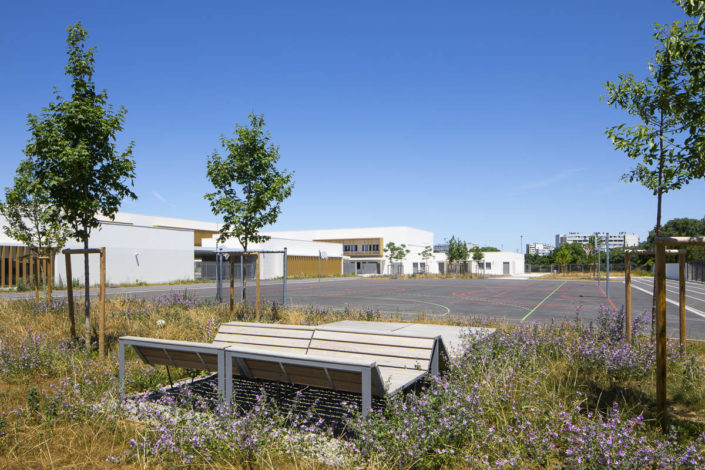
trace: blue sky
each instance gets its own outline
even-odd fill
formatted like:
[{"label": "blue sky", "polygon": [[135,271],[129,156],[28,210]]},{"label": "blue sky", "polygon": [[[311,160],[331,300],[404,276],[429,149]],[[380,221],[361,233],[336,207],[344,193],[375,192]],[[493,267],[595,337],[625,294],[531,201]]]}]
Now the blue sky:
[{"label": "blue sky", "polygon": [[[516,251],[521,241],[552,242],[555,234],[570,231],[629,231],[645,236],[655,223],[655,198],[642,186],[620,182],[620,176],[635,164],[613,148],[604,134],[605,127],[626,121],[626,116],[600,101],[604,82],[630,71],[643,78],[654,51],[653,22],[666,23],[684,17],[679,9],[666,0],[495,2],[362,1],[352,2],[173,2],[92,2],[4,2],[0,9],[0,162],[0,188],[9,185],[27,139],[26,113],[37,113],[53,99],[52,86],[68,94],[70,84],[64,74],[66,25],[80,20],[89,33],[88,44],[97,46],[95,84],[108,90],[111,103],[129,110],[119,146],[135,141],[137,201],[124,201],[124,211],[216,221],[202,195],[211,189],[205,176],[206,158],[217,147],[220,134],[232,135],[235,123],[246,123],[249,112],[263,113],[274,142],[280,146],[280,166],[295,171],[295,188],[273,230],[391,225],[409,225],[433,231],[438,242],[451,236]],[[664,198],[664,218],[705,216],[705,183],[697,182]]]}]

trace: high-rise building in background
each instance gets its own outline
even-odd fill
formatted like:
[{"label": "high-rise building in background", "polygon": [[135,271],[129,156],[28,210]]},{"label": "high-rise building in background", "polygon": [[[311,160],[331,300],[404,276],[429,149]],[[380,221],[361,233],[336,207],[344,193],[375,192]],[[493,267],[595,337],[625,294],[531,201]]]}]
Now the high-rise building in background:
[{"label": "high-rise building in background", "polygon": [[534,242],[526,245],[526,253],[530,255],[535,255],[544,256],[550,254],[554,250],[554,246],[547,244]]},{"label": "high-rise building in background", "polygon": [[[636,246],[639,244],[639,235],[632,233],[621,232],[617,233],[609,233],[609,244],[610,248],[622,248]],[[555,237],[555,247],[558,248],[565,243],[572,243],[576,242],[582,245],[588,245],[590,242],[590,238],[596,234],[594,233],[586,233],[570,232],[566,234],[557,234]],[[604,246],[604,240],[607,234],[603,232],[597,234],[601,239],[600,246]]]}]

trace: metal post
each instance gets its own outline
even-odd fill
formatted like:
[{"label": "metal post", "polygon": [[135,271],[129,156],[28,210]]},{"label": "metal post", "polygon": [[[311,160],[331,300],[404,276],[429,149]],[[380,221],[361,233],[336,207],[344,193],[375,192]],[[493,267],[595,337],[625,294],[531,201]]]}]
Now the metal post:
[{"label": "metal post", "polygon": [[655,242],[655,250],[654,283],[656,310],[655,314],[656,330],[656,391],[657,413],[663,433],[667,432],[666,384],[667,375],[666,366],[666,306],[665,271],[665,247],[663,243]]},{"label": "metal post", "polygon": [[321,276],[321,252],[319,249],[318,267],[318,281],[320,284]]},{"label": "metal post", "polygon": [[260,313],[260,253],[257,253],[256,264],[256,317],[259,321]]},{"label": "metal post", "polygon": [[625,315],[626,341],[631,343],[632,337],[632,321],[631,288],[631,273],[630,258],[631,254],[629,251],[625,251]]},{"label": "metal post", "polygon": [[681,251],[678,256],[679,260],[679,306],[680,328],[680,348],[682,353],[685,353],[686,330],[685,314],[686,304],[686,284],[685,277],[686,279],[685,261],[686,255],[685,251]]},{"label": "metal post", "polygon": [[609,245],[609,232],[607,232],[606,235],[605,239],[606,247],[606,296],[609,300],[609,281],[610,263],[609,256],[610,258]]},{"label": "metal post", "polygon": [[220,252],[216,252],[216,299],[218,302],[222,302],[222,284],[221,280],[222,276],[222,271],[221,256]]},{"label": "metal post", "polygon": [[601,257],[599,247],[599,236],[597,232],[596,231],[595,237],[595,241],[597,253],[597,278],[598,284],[601,280]]},{"label": "metal post", "polygon": [[287,251],[287,247],[284,247],[283,260],[283,304],[286,305],[287,303],[287,255],[288,257]]},{"label": "metal post", "polygon": [[234,256],[231,252],[229,259],[230,263],[230,311],[231,319],[234,312],[234,260]]},{"label": "metal post", "polygon": [[362,409],[362,414],[363,418],[367,416],[371,407],[371,368],[364,368],[361,372],[361,387],[362,401],[361,405]]}]

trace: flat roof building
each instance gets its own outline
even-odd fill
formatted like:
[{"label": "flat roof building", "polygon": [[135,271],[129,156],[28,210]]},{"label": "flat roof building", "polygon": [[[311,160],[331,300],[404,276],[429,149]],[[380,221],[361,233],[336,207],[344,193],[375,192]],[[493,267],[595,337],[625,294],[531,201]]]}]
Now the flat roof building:
[{"label": "flat roof building", "polygon": [[548,244],[535,242],[526,245],[526,253],[530,255],[534,255],[545,256],[549,254],[554,250],[554,246]]},{"label": "flat roof building", "polygon": [[[287,276],[317,275],[320,269],[323,275],[360,274],[405,274],[445,272],[447,264],[444,253],[423,253],[428,248],[434,246],[434,232],[406,226],[375,227],[262,232],[271,238],[267,242],[250,244],[248,252],[271,252],[260,254],[260,275],[263,280],[284,276],[283,249],[287,251]],[[215,279],[217,251],[242,252],[242,247],[234,237],[222,243],[218,242],[220,223],[120,212],[111,220],[103,217],[99,228],[92,231],[88,246],[93,248],[106,247],[106,282],[111,283],[163,283],[192,280],[198,278]],[[4,235],[1,229],[7,222],[0,215],[0,288],[16,287],[22,280],[30,282],[35,274],[28,248]],[[521,263],[505,252],[498,254],[486,254],[486,261],[493,272],[514,274],[523,273],[523,257]],[[389,242],[405,246],[408,252],[403,260],[390,262],[383,249]],[[64,257],[55,254],[53,260],[54,279],[59,283],[67,283]],[[243,269],[248,277],[253,277],[256,255],[251,255],[244,263]],[[72,278],[83,279],[83,262],[73,262]],[[96,280],[99,270],[99,257],[89,257],[89,267]],[[65,248],[82,248],[82,244],[70,239]]]},{"label": "flat roof building", "polygon": [[[609,233],[609,244],[610,248],[623,248],[635,246],[639,245],[639,235],[632,233],[621,232],[617,233]],[[570,232],[566,234],[556,234],[555,239],[555,247],[558,248],[563,244],[576,242],[582,245],[589,245],[591,237],[595,236],[595,233],[586,233]],[[608,233],[603,232],[601,233],[597,233],[597,236],[604,240]],[[604,242],[599,245],[604,248]]]}]

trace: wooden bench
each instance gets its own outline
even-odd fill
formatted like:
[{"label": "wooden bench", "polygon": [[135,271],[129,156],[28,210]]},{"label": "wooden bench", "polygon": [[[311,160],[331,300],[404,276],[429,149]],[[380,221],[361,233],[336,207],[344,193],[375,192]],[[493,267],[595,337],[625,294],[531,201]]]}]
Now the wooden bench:
[{"label": "wooden bench", "polygon": [[371,405],[371,397],[396,393],[429,374],[436,374],[445,363],[443,359],[445,352],[440,336],[433,338],[396,334],[374,333],[359,331],[322,330],[307,326],[229,322],[221,325],[213,343],[198,343],[131,337],[120,337],[120,372],[121,396],[124,396],[124,348],[128,345],[132,346],[144,362],[151,365],[163,365],[218,372],[218,389],[227,404],[232,401],[232,379],[233,375],[338,390],[362,393],[362,413],[366,416]]}]

